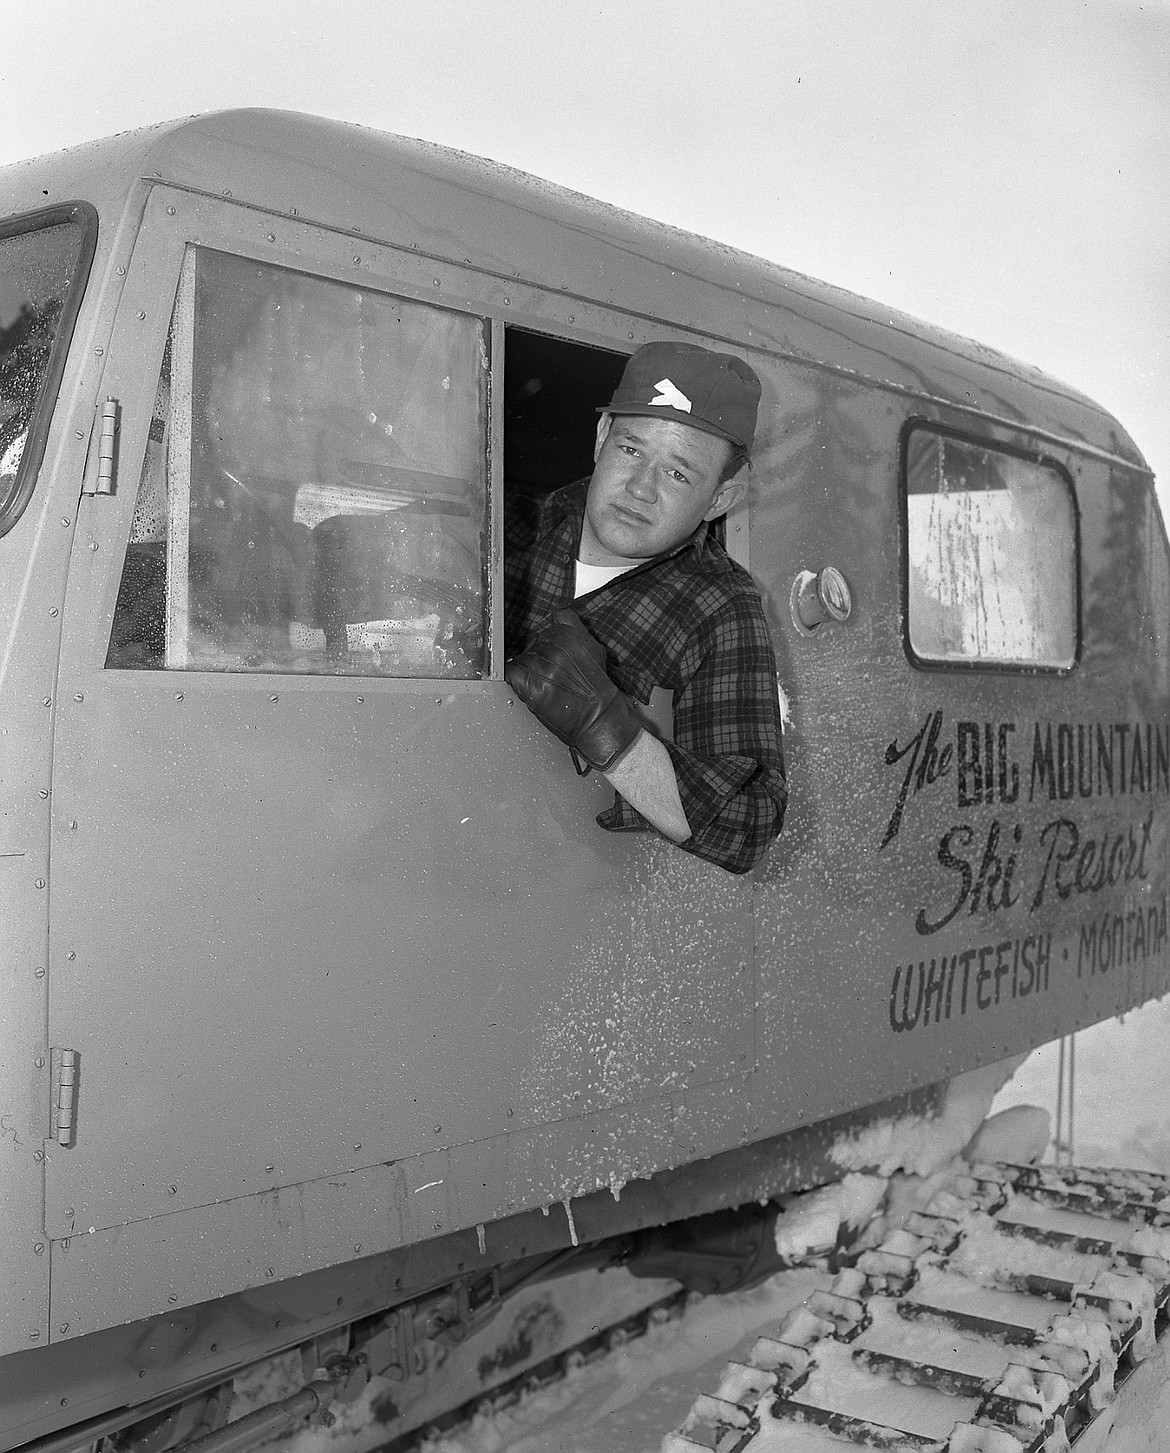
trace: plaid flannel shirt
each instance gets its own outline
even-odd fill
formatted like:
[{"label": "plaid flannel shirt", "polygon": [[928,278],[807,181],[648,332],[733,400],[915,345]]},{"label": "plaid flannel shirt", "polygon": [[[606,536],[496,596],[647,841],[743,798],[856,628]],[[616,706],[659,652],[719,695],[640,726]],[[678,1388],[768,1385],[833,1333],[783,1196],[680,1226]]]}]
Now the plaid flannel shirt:
[{"label": "plaid flannel shirt", "polygon": [[[574,599],[575,565],[588,485],[586,479],[539,500],[510,500],[506,511],[504,576],[507,655],[518,654],[562,606],[571,606],[607,651],[607,671],[619,688],[645,705],[656,685],[673,692],[674,739],[666,741],[692,836],[680,846],[737,874],[750,870],[780,831],[787,797],[775,660],[758,590],[750,575],[710,536],[705,523],[678,550],[629,571],[599,589]],[[596,818],[609,831],[648,830],[651,825],[618,793],[613,807]]]}]

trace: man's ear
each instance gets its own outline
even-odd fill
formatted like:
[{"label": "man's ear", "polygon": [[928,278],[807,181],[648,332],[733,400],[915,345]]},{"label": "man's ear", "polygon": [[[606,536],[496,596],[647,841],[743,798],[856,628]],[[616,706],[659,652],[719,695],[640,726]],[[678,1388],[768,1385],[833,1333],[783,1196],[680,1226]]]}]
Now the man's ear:
[{"label": "man's ear", "polygon": [[610,431],[614,415],[603,411],[598,420],[593,458],[595,463],[597,462],[604,442]]},{"label": "man's ear", "polygon": [[746,471],[741,471],[736,476],[720,485],[713,498],[711,506],[703,516],[704,521],[710,522],[723,515],[742,499],[746,492],[747,484],[743,476]]}]

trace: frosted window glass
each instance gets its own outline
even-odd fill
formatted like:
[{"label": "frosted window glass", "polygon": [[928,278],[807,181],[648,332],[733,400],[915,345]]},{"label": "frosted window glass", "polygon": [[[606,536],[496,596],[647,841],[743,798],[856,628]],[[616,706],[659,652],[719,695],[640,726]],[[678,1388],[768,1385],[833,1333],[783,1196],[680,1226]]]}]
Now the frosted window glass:
[{"label": "frosted window glass", "polygon": [[906,507],[909,566],[908,617],[910,643],[915,656],[926,661],[1066,669],[1075,662],[1077,645],[1076,517],[1071,490],[1063,475],[1051,466],[921,429],[911,433],[907,453]]},{"label": "frosted window glass", "polygon": [[487,359],[482,320],[205,250],[189,249],[180,282],[134,517],[108,664],[206,670],[477,678],[485,668],[486,448]]}]

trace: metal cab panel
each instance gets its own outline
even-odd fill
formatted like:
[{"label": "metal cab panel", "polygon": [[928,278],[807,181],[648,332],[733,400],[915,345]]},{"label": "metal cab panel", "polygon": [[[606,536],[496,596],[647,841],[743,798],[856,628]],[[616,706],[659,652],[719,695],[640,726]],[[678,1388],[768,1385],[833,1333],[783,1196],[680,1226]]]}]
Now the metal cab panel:
[{"label": "metal cab panel", "polygon": [[[742,1074],[752,1055],[751,888],[642,838],[609,839],[590,820],[609,794],[565,789],[562,755],[541,739],[500,682],[107,669],[106,651],[169,313],[187,246],[229,249],[367,288],[421,294],[418,259],[382,248],[355,258],[352,240],[301,223],[284,229],[247,209],[155,188],[129,270],[101,387],[122,405],[118,493],[82,499],[61,671],[68,701],[58,721],[54,824],[61,912],[54,922],[50,1021],[55,1041],[77,1048],[82,1066],[76,1144],[55,1152],[47,1172],[48,1222],[58,1238],[336,1174],[645,1101],[663,1103],[685,1086]],[[585,1157],[596,1180],[626,1173],[628,1148],[617,1140]],[[475,310],[478,281],[463,270],[457,306]]]},{"label": "metal cab panel", "polygon": [[[0,959],[19,1007],[9,1038],[21,1172],[7,1190],[11,1223],[52,1241],[54,1337],[75,1335],[496,1220],[727,1151],[1024,1049],[1168,989],[1166,801],[1158,743],[1169,742],[1166,539],[1138,453],[1096,406],[985,351],[753,260],[456,156],[332,125],[237,113],[58,158],[45,177],[60,190],[91,180],[105,229],[33,503],[0,548],[0,580],[24,580],[1,688],[16,748],[0,886],[21,926]],[[762,584],[787,704],[791,797],[784,834],[755,873],[737,880],[649,837],[603,835],[592,820],[610,794],[572,776],[564,752],[529,721],[501,679],[499,593],[488,588],[486,666],[463,679],[110,667],[108,653],[175,307],[192,247],[473,321],[491,381],[481,431],[494,517],[484,567],[498,579],[508,330],[620,353],[651,337],[675,336],[747,352],[765,384],[753,501],[728,521],[729,546]],[[917,425],[962,434],[1018,455],[1053,458],[1073,483],[1079,532],[1080,656],[1064,673],[927,667],[907,654],[904,438]],[[47,1259],[22,1246],[5,1346],[49,1335]],[[849,618],[803,634],[791,613],[795,578],[836,567],[853,595]],[[34,1163],[26,1128],[46,1137],[61,1050],[79,1063],[74,1130]],[[117,401],[115,492],[82,495],[95,410]],[[1077,770],[1086,736],[1141,725],[1144,765]],[[179,1264],[176,1247],[215,1247]]]}]

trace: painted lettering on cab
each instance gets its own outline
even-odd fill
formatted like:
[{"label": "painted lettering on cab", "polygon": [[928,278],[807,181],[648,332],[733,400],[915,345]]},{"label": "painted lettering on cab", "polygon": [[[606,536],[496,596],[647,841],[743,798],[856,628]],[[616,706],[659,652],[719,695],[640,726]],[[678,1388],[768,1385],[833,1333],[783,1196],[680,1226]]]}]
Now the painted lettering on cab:
[{"label": "painted lettering on cab", "polygon": [[942,708],[929,710],[915,733],[903,741],[895,737],[884,750],[884,765],[901,768],[897,794],[877,851],[885,849],[901,832],[911,800],[948,777],[955,781],[956,807],[1007,806],[1023,801],[1026,779],[1026,802],[1170,794],[1170,724],[1157,726],[1149,722],[1031,722],[1031,753],[1025,769],[1013,751],[1018,741],[1028,742],[1028,730],[1012,721],[956,720],[953,734],[946,729]]},{"label": "painted lettering on cab", "polygon": [[951,766],[952,754],[951,744],[946,742],[940,750],[937,743],[942,729],[943,714],[941,710],[936,710],[925,718],[916,735],[907,742],[905,746],[900,746],[896,738],[890,742],[885,751],[886,766],[893,766],[905,757],[909,759],[896,802],[879,849],[883,849],[899,832],[908,796],[914,794],[948,774]]},{"label": "painted lettering on cab", "polygon": [[1103,833],[1098,836],[1083,833],[1074,820],[1065,816],[1049,822],[1039,835],[1041,846],[1047,846],[1047,856],[1030,908],[1032,912],[1041,907],[1050,889],[1063,901],[1074,894],[1095,893],[1105,888],[1147,879],[1148,873],[1146,855],[1151,843],[1154,815],[1152,808],[1138,827],[1137,836],[1132,824],[1124,831]]},{"label": "painted lettering on cab", "polygon": [[972,867],[972,860],[952,850],[957,846],[962,849],[969,848],[976,838],[975,830],[968,824],[959,824],[950,828],[940,840],[937,856],[940,865],[957,875],[958,879],[950,905],[936,918],[929,918],[925,908],[919,908],[915,918],[915,929],[921,935],[930,935],[945,926],[966,906],[972,915],[982,907],[994,912],[1014,906],[1020,896],[1013,886],[1017,865],[1017,849],[1022,840],[1023,830],[1019,823],[1014,824],[1007,835],[1011,843],[1001,851],[1001,822],[996,817],[987,830],[977,872]]}]

